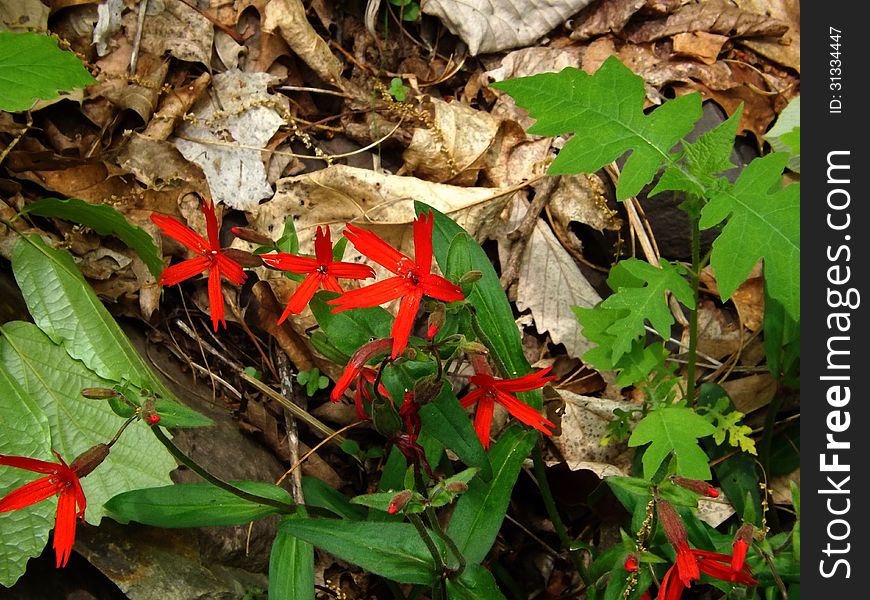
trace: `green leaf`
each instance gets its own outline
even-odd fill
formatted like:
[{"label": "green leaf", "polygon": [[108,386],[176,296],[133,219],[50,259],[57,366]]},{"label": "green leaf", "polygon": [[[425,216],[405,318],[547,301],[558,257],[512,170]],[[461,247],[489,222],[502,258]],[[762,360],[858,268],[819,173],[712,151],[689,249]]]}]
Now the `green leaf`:
[{"label": "green leaf", "polygon": [[[15,379],[0,364],[0,454],[29,457],[44,460],[57,461],[51,452],[51,440],[48,420],[34,401],[24,391]],[[40,555],[47,542],[49,533],[54,525],[56,500],[50,499],[18,510],[0,513],[0,586],[10,587],[25,571],[28,559]],[[0,497],[41,476],[24,470],[8,467],[0,467]]]},{"label": "green leaf", "polygon": [[688,408],[680,407],[661,407],[651,412],[638,423],[628,442],[630,448],[650,443],[642,458],[644,477],[649,478],[654,475],[668,455],[673,452],[676,459],[676,471],[678,475],[692,479],[709,480],[711,476],[707,457],[696,440],[713,434],[715,429],[707,420]]},{"label": "green leaf", "polygon": [[626,153],[630,153],[617,184],[617,199],[622,200],[637,194],[643,186],[651,181],[663,163],[669,160],[669,152],[692,128],[701,115],[701,95],[692,94],[668,101],[647,115],[643,111],[645,94],[643,79],[633,73],[615,57],[609,57],[592,77],[577,68],[569,67],[558,73],[547,73],[490,84],[494,88],[506,91],[537,120],[528,133],[553,136],[571,133],[575,134],[561,150],[549,170],[549,174],[592,173]]},{"label": "green leaf", "polygon": [[[279,529],[306,541],[336,557],[354,564],[377,575],[403,583],[411,583],[431,585],[435,578],[434,562],[431,555],[414,527],[406,523],[384,522],[349,522],[345,520],[308,519],[300,520],[286,520],[280,524]],[[439,540],[435,539],[436,544],[441,545]],[[443,555],[444,549],[438,548]]]},{"label": "green leaf", "polygon": [[[279,527],[276,537],[273,543],[270,555],[268,596],[270,600],[314,600],[315,594],[314,561],[314,550],[312,545],[300,540]],[[283,520],[291,520],[305,518],[298,514],[286,516]]]},{"label": "green leaf", "polygon": [[0,110],[12,112],[29,110],[38,99],[49,100],[58,97],[59,92],[87,86],[96,82],[80,61],[73,53],[59,49],[56,41],[50,37],[28,32],[22,33],[0,32]]},{"label": "green leaf", "polygon": [[446,584],[448,600],[505,600],[504,596],[499,589],[491,572],[478,564],[469,564],[459,578],[453,579],[448,578]]},{"label": "green leaf", "polygon": [[275,242],[275,246],[279,251],[291,254],[297,254],[299,248],[298,235],[295,226],[295,222],[292,215],[285,218],[284,228],[281,237]]},{"label": "green leaf", "polygon": [[12,265],[14,274],[35,323],[56,344],[60,344],[70,356],[81,361],[105,381],[120,384],[130,383],[137,388],[151,390],[159,395],[156,407],[164,427],[188,427],[210,425],[212,421],[181,404],[147,365],[98,298],[78,269],[68,253],[48,247],[38,236],[29,236],[17,240],[12,252]]},{"label": "green leaf", "polygon": [[155,278],[160,275],[164,267],[162,258],[150,235],[143,229],[128,222],[121,213],[111,206],[90,204],[82,200],[71,199],[46,198],[27,205],[22,212],[39,216],[60,218],[87,226],[101,236],[114,235],[130,248],[134,250],[146,265]]},{"label": "green leaf", "polygon": [[614,336],[612,354],[614,362],[619,360],[623,354],[631,351],[633,340],[645,335],[645,324],[647,320],[664,339],[670,338],[670,329],[674,322],[674,318],[667,304],[666,292],[670,291],[677,299],[690,308],[694,308],[694,299],[691,288],[676,268],[666,261],[658,268],[644,261],[632,258],[621,261],[613,268],[612,273],[623,271],[647,284],[641,287],[620,287],[600,305],[607,309],[623,309],[628,311],[624,315],[615,319],[612,325],[607,328],[606,333]]},{"label": "green leaf", "polygon": [[[178,528],[241,525],[279,512],[279,508],[249,501],[206,482],[196,482],[133,490],[115,496],[105,504],[106,511],[115,519],[123,523],[134,521],[153,526],[167,528]],[[292,504],[288,491],[273,484],[253,481],[239,481],[230,483],[243,491]]]},{"label": "green leaf", "polygon": [[389,338],[393,320],[392,315],[381,307],[361,308],[332,313],[332,307],[327,304],[328,300],[338,297],[337,293],[326,291],[319,291],[312,299],[309,305],[319,325],[331,343],[340,351],[349,356],[353,355],[360,347],[375,338]]},{"label": "green leaf", "polygon": [[716,184],[714,175],[735,167],[730,160],[739,121],[742,114],[742,104],[728,119],[701,135],[694,143],[684,142],[683,162],[684,166],[673,163],[668,165],[656,186],[648,195],[652,196],[665,190],[683,191],[697,197],[706,197]]},{"label": "green leaf", "polygon": [[791,100],[779,115],[774,125],[763,137],[771,144],[773,152],[785,152],[789,154],[788,168],[800,174],[800,95]]},{"label": "green leaf", "polygon": [[363,508],[350,504],[349,499],[342,493],[315,477],[302,476],[302,489],[306,505],[326,509],[341,517],[351,520],[365,520],[367,512]]},{"label": "green leaf", "polygon": [[479,478],[472,480],[466,493],[461,496],[457,503],[448,527],[448,532],[462,553],[470,563],[478,563],[483,560],[494,542],[503,521],[517,477],[524,461],[537,440],[537,432],[512,425],[501,436],[491,449],[489,456],[493,471],[493,477],[488,483]]},{"label": "green leaf", "polygon": [[477,436],[467,414],[458,401],[450,386],[445,385],[435,400],[423,406],[420,410],[420,414],[424,429],[432,436],[454,452],[466,465],[481,468],[481,478],[487,480],[492,477],[492,468],[486,453]]},{"label": "green leaf", "polygon": [[[24,391],[39,407],[47,419],[50,429],[52,446],[68,463],[95,444],[108,442],[123,423],[106,403],[85,399],[79,394],[83,388],[110,387],[111,383],[99,377],[79,361],[75,360],[31,323],[13,322],[0,326],[0,360],[11,378],[15,379]],[[154,437],[147,426],[134,422],[124,433],[113,447],[106,460],[81,482],[88,501],[86,515],[87,522],[98,524],[104,514],[103,503],[116,494],[138,488],[170,483],[168,474],[177,466],[170,454]]]},{"label": "green leaf", "polygon": [[733,186],[729,186],[714,195],[702,210],[700,225],[704,228],[710,228],[729,218],[713,244],[711,259],[721,298],[726,301],[746,278],[759,259],[764,259],[764,275],[771,296],[781,302],[790,316],[797,321],[800,317],[800,185],[796,183],[783,188],[781,181],[782,172],[788,159],[787,155],[780,153],[754,159],[743,171]]}]

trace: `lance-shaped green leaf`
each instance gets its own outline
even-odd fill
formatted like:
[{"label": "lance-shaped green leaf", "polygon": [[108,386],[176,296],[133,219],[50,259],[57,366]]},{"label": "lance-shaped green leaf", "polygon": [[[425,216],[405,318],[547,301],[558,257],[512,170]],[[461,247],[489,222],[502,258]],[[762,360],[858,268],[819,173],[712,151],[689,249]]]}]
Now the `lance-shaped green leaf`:
[{"label": "lance-shaped green leaf", "polygon": [[144,361],[98,298],[67,252],[48,247],[38,236],[28,236],[17,241],[12,252],[12,265],[14,274],[35,323],[55,344],[59,344],[73,358],[79,360],[103,379],[111,388],[113,384],[131,384],[137,388],[150,390],[158,394],[157,411],[161,418],[161,425],[168,427],[181,427],[211,425],[212,421],[181,404]]},{"label": "lance-shaped green leaf", "polygon": [[601,303],[602,307],[608,309],[624,309],[628,311],[615,319],[606,332],[614,337],[612,352],[614,362],[618,361],[622,355],[629,352],[634,340],[645,334],[645,324],[647,319],[654,329],[664,338],[670,337],[670,328],[675,321],[668,307],[666,294],[669,290],[677,299],[690,308],[694,308],[694,299],[691,288],[676,268],[666,261],[662,261],[660,269],[639,259],[627,259],[617,264],[612,271],[614,275],[623,271],[629,276],[646,284],[638,287],[619,287],[616,292]]},{"label": "lance-shaped green leaf", "polygon": [[690,479],[709,480],[711,475],[707,457],[697,440],[711,435],[716,431],[711,423],[691,409],[683,407],[660,407],[651,412],[638,423],[628,442],[628,446],[635,447],[650,443],[642,458],[644,475],[647,479],[653,476],[667,457],[672,453],[676,460],[676,474]]},{"label": "lance-shaped green leaf", "polygon": [[[36,403],[24,391],[15,379],[0,364],[0,454],[27,457],[50,461],[57,461],[51,451],[51,441],[48,420]],[[47,542],[49,533],[54,525],[56,501],[50,499],[15,511],[0,513],[0,586],[10,587],[24,573],[29,559],[40,555]],[[0,497],[40,476],[30,472],[9,467],[0,467]]]},{"label": "lance-shaped green leaf", "polygon": [[11,112],[29,110],[38,99],[48,100],[56,98],[61,91],[68,91],[95,83],[95,79],[90,74],[79,59],[71,52],[61,50],[54,38],[29,32],[17,33],[2,31],[0,35],[0,110]]},{"label": "lance-shaped green leaf", "polygon": [[101,236],[114,235],[126,245],[137,253],[155,278],[159,276],[164,267],[163,261],[152,239],[145,230],[128,222],[121,213],[111,206],[91,204],[79,199],[44,198],[26,206],[23,212],[45,217],[55,217],[87,226]]},{"label": "lance-shaped green leaf", "polygon": [[351,356],[363,345],[375,338],[384,338],[389,337],[393,319],[392,315],[381,307],[361,308],[336,313],[332,312],[332,307],[327,304],[328,300],[338,297],[338,293],[326,291],[319,291],[312,299],[309,304],[318,324],[326,335],[330,343],[347,356]]},{"label": "lance-shaped green leaf", "polygon": [[[277,534],[271,549],[269,567],[269,581],[268,594],[270,600],[315,600],[314,555],[314,550],[311,544],[297,538],[279,527]],[[306,517],[300,514],[286,516],[285,520],[301,519]]]},{"label": "lance-shaped green leaf", "polygon": [[617,199],[622,200],[637,194],[643,186],[651,181],[663,163],[668,162],[670,151],[692,128],[701,115],[701,100],[699,94],[691,94],[666,102],[648,115],[644,113],[644,82],[614,57],[609,57],[593,76],[571,66],[558,73],[547,73],[495,83],[490,86],[508,92],[536,121],[528,133],[553,136],[574,132],[574,137],[563,147],[549,170],[549,174],[592,173],[626,153],[630,153],[617,184]]},{"label": "lance-shaped green leaf", "polygon": [[466,465],[481,468],[481,477],[485,480],[491,479],[492,470],[488,457],[477,436],[467,414],[460,404],[449,385],[443,387],[441,392],[435,400],[423,406],[420,410],[423,427],[430,435],[438,440],[446,447],[455,452]]},{"label": "lance-shaped green leaf", "polygon": [[[134,521],[148,525],[167,528],[177,528],[243,525],[266,516],[279,513],[280,509],[271,505],[257,503],[240,497],[206,482],[195,482],[132,490],[112,497],[105,505],[105,509],[112,517],[121,522]],[[292,500],[287,491],[273,484],[253,481],[229,482],[243,491],[291,504]]]},{"label": "lance-shaped green leaf", "polygon": [[[403,583],[432,584],[436,575],[432,556],[417,531],[411,524],[390,522],[349,522],[345,520],[309,519],[284,520],[280,525],[280,529],[329,553],[375,574]],[[442,556],[445,552],[442,542],[436,538],[435,542]]]},{"label": "lance-shaped green leaf", "polygon": [[[33,324],[13,321],[0,327],[0,361],[10,376],[19,382],[22,389],[39,407],[46,417],[50,427],[52,448],[69,462],[95,444],[109,442],[123,422],[105,402],[86,399],[79,394],[83,388],[110,387],[111,383],[99,377],[79,361],[72,358]],[[133,423],[121,436],[104,462],[81,481],[87,500],[86,520],[91,523],[98,523],[104,514],[103,503],[114,495],[133,489],[169,483],[169,472],[176,467],[175,461],[142,423]]]},{"label": "lance-shaped green leaf", "polygon": [[473,564],[467,566],[459,578],[447,580],[446,584],[448,600],[505,600],[504,596],[499,589],[490,571],[479,565]]},{"label": "lance-shaped green leaf", "polygon": [[316,477],[302,476],[302,489],[306,505],[325,509],[341,517],[351,520],[365,520],[366,512],[362,507],[351,504],[349,498],[342,493]]},{"label": "lance-shaped green leaf", "polygon": [[800,185],[796,183],[782,188],[782,173],[788,159],[787,154],[775,153],[752,161],[743,171],[733,186],[727,186],[712,197],[702,210],[700,224],[703,229],[717,225],[727,218],[727,222],[713,244],[711,262],[722,299],[727,300],[747,277],[759,259],[764,259],[764,274],[770,295],[781,302],[788,314],[797,321],[800,317]]}]

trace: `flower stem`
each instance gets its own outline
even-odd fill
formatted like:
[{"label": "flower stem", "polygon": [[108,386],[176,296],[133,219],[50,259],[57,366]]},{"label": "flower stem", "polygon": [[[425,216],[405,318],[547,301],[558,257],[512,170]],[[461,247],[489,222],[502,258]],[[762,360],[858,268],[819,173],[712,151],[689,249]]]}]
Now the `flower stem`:
[{"label": "flower stem", "polygon": [[694,308],[690,311],[689,320],[689,341],[687,353],[687,372],[686,396],[688,406],[693,406],[695,402],[696,373],[698,334],[699,293],[701,269],[700,244],[700,207],[696,206],[688,212],[691,223],[691,254],[692,264],[690,273],[692,294],[694,302]]},{"label": "flower stem", "polygon": [[408,518],[414,526],[433,557],[437,579],[433,586],[433,600],[443,597],[442,588],[443,577],[447,575],[448,571],[438,548],[419,515],[415,514],[407,514]]},{"label": "flower stem", "polygon": [[284,514],[294,514],[298,509],[297,505],[253,494],[240,489],[208,472],[178,448],[162,431],[156,424],[150,428],[155,436],[169,451],[176,459],[208,482],[247,501],[277,508]]},{"label": "flower stem", "polygon": [[[466,560],[452,538],[443,530],[434,509],[431,505],[426,507],[425,512],[429,526],[444,543],[457,560],[457,568],[450,573],[451,578],[460,576],[467,566]],[[415,464],[414,469],[415,483],[418,492],[424,495],[426,494],[425,486],[419,466]]]},{"label": "flower stem", "polygon": [[572,564],[586,585],[590,586],[590,577],[580,555],[579,550],[571,548],[571,541],[568,535],[567,530],[560,516],[547,479],[545,467],[539,439],[539,443],[535,444],[532,450],[532,456],[535,474],[544,504],[562,546],[567,552]]}]

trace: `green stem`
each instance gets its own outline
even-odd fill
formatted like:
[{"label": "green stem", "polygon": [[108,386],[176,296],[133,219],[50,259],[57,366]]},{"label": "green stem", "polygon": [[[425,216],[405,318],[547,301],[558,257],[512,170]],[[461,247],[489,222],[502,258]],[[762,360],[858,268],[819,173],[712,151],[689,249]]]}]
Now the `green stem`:
[{"label": "green stem", "polygon": [[415,514],[407,514],[408,518],[414,526],[433,558],[437,577],[436,581],[433,585],[433,600],[443,597],[443,578],[448,574],[448,569],[445,564],[438,548],[419,515]]},{"label": "green stem", "polygon": [[[450,573],[451,578],[460,576],[465,569],[467,565],[466,559],[457,546],[452,538],[443,530],[433,507],[431,505],[426,507],[425,512],[430,528],[444,543],[457,560],[457,568]],[[419,466],[415,464],[414,469],[415,483],[418,492],[424,495],[426,494],[425,486]]]},{"label": "green stem", "polygon": [[150,428],[155,436],[169,451],[176,459],[208,482],[247,501],[277,508],[284,514],[292,514],[296,512],[298,507],[296,505],[253,494],[240,489],[208,472],[179,449],[162,431],[156,424]]},{"label": "green stem", "polygon": [[586,585],[590,585],[589,575],[578,550],[572,549],[567,530],[560,516],[547,479],[545,466],[541,450],[540,441],[532,448],[532,456],[535,474],[544,504],[562,546],[567,551],[572,564]]},{"label": "green stem", "polygon": [[692,264],[690,276],[694,307],[690,310],[689,321],[689,338],[687,362],[687,384],[686,395],[688,406],[695,406],[696,368],[698,336],[698,309],[701,265],[700,248],[700,222],[699,207],[696,206],[689,210],[689,216],[691,223],[691,252]]}]

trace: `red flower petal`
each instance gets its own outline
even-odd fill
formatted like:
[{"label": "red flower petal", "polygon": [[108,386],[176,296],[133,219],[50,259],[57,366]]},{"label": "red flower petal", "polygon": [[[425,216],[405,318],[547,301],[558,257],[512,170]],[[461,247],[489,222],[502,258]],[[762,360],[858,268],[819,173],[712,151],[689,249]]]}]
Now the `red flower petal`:
[{"label": "red flower petal", "polygon": [[498,389],[507,392],[518,392],[534,390],[542,387],[550,381],[557,379],[557,376],[545,376],[553,367],[548,367],[537,372],[527,374],[517,378],[506,380],[495,380],[492,385]]},{"label": "red flower petal", "polygon": [[291,314],[298,314],[302,312],[320,286],[321,279],[315,272],[307,276],[299,286],[290,299],[286,308],[277,322],[279,325]]},{"label": "red flower petal", "polygon": [[187,260],[175,265],[165,268],[158,279],[158,284],[166,286],[174,285],[200,274],[211,266],[211,260],[206,256],[198,256],[194,258]]},{"label": "red flower petal", "polygon": [[172,217],[164,215],[152,214],[150,218],[164,234],[176,240],[195,252],[199,254],[205,254],[211,250],[209,243],[201,236],[188,227]]},{"label": "red flower petal", "polygon": [[213,268],[209,274],[208,291],[211,316],[215,333],[218,329],[219,322],[223,324],[226,329],[226,325],[224,317],[225,310],[219,269]]},{"label": "red flower petal", "polygon": [[304,257],[282,252],[262,255],[259,257],[269,266],[282,270],[302,274],[307,274],[315,271],[318,267],[318,261],[309,257]]},{"label": "red flower petal", "polygon": [[402,277],[392,277],[364,287],[346,292],[341,297],[331,300],[327,303],[333,307],[332,313],[355,308],[370,307],[378,306],[407,294],[414,286],[410,281]]},{"label": "red flower petal", "polygon": [[27,457],[0,455],[0,464],[17,468],[45,474],[52,474],[56,473],[61,465],[57,463]]},{"label": "red flower petal", "polygon": [[674,571],[678,569],[676,563],[667,571],[665,576],[662,581],[657,597],[657,600],[679,600],[685,587],[685,586],[679,577],[673,577]]},{"label": "red flower petal", "polygon": [[[0,513],[16,510],[35,504],[53,496],[59,492],[64,484],[63,479],[55,476],[50,475],[25,484],[12,491],[0,500]],[[58,465],[54,464],[56,470]]]},{"label": "red flower petal", "polygon": [[467,409],[471,406],[487,393],[487,389],[479,388],[470,392],[460,399],[460,403],[462,407]]},{"label": "red flower petal", "polygon": [[224,255],[220,253],[214,255],[213,268],[216,266],[222,276],[233,283],[237,285],[243,284],[247,276],[240,264]]},{"label": "red flower petal", "polygon": [[328,273],[338,278],[347,279],[358,279],[375,278],[375,273],[371,266],[347,262],[332,262],[328,268]]},{"label": "red flower petal", "polygon": [[335,387],[330,395],[330,399],[334,402],[338,401],[359,373],[360,367],[354,365],[352,360],[347,366],[341,377],[336,383]]},{"label": "red flower petal", "polygon": [[488,450],[490,443],[490,432],[494,409],[494,401],[489,395],[484,395],[479,401],[476,409],[474,427],[482,446]]},{"label": "red flower petal", "polygon": [[700,580],[700,573],[697,559],[692,551],[687,545],[681,544],[676,547],[677,554],[676,559],[676,563],[679,577],[686,587],[690,586],[692,581]]},{"label": "red flower petal", "polygon": [[431,270],[433,254],[432,241],[432,234],[434,219],[431,210],[428,215],[420,214],[413,224],[413,231],[415,247],[415,261],[420,271],[428,274]]},{"label": "red flower petal", "polygon": [[221,250],[220,244],[218,226],[213,202],[211,199],[207,202],[203,198],[202,205],[202,209],[205,217],[210,250],[217,251]]},{"label": "red flower petal", "polygon": [[57,507],[54,535],[53,547],[56,553],[56,567],[60,568],[66,565],[73,548],[75,535],[77,513],[76,506],[76,493],[69,487],[60,494]]},{"label": "red flower petal", "polygon": [[371,231],[364,230],[351,224],[347,224],[347,229],[344,234],[359,252],[394,273],[398,273],[399,265],[402,261],[413,262],[403,254],[391,246]]},{"label": "red flower petal", "polygon": [[438,275],[428,273],[419,277],[419,285],[425,294],[430,297],[447,302],[451,302],[465,299],[460,287],[446,279]]},{"label": "red flower petal", "polygon": [[552,435],[552,431],[555,427],[555,424],[545,418],[536,410],[512,396],[502,391],[497,389],[495,393],[495,397],[496,401],[506,408],[510,414],[522,422],[539,430],[548,435]]},{"label": "red flower petal", "polygon": [[393,342],[392,359],[402,354],[407,345],[408,340],[423,294],[419,288],[413,288],[402,298],[397,315],[394,321],[391,331],[391,335]]},{"label": "red flower petal", "polygon": [[320,277],[321,285],[324,290],[330,291],[338,293],[343,293],[344,291],[334,276],[328,273]]},{"label": "red flower petal", "polygon": [[317,262],[321,265],[327,265],[334,261],[333,260],[331,237],[328,226],[326,227],[325,234],[322,227],[318,226],[315,235],[315,240],[314,244],[315,248],[315,254]]}]

